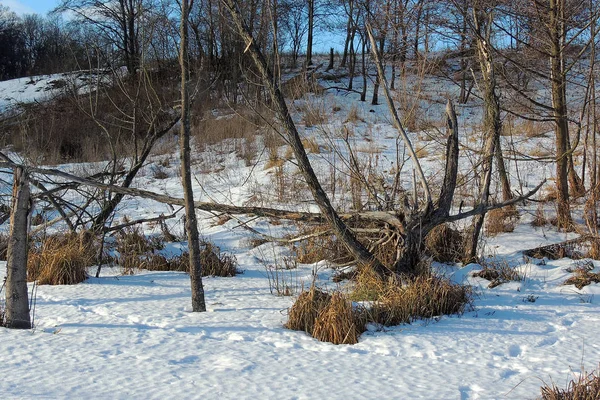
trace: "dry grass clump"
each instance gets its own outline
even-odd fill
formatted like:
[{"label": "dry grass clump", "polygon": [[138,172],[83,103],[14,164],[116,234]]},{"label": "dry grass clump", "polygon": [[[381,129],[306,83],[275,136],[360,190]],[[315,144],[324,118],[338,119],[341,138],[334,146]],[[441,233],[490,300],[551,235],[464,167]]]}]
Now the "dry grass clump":
[{"label": "dry grass clump", "polygon": [[544,204],[539,202],[536,212],[532,221],[531,220],[531,225],[534,227],[539,227],[544,226],[548,224],[548,220],[545,215],[544,208]]},{"label": "dry grass clump", "polygon": [[460,262],[464,253],[464,240],[463,236],[459,231],[452,228],[447,224],[443,224],[438,226],[431,230],[425,238],[425,250],[435,261],[442,262]]},{"label": "dry grass clump", "polygon": [[[164,248],[164,242],[160,237],[152,238],[145,236],[138,227],[130,227],[120,231],[116,243],[116,249],[120,255],[117,258],[117,262],[123,269],[124,274],[133,274],[136,269],[144,269],[152,266],[151,256],[156,250],[160,250]],[[156,260],[154,263],[158,264]]]},{"label": "dry grass clump", "polygon": [[593,283],[600,283],[600,273],[596,273],[592,272],[589,268],[582,266],[573,269],[573,275],[564,282],[563,285],[573,285],[580,290],[584,287],[589,285]]},{"label": "dry grass clump", "polygon": [[329,293],[320,290],[316,286],[312,285],[308,291],[303,291],[298,297],[288,312],[288,321],[284,326],[288,329],[302,331],[306,332],[312,336],[316,320],[320,312],[326,307],[330,300],[331,296]]},{"label": "dry grass clump", "polygon": [[320,125],[327,121],[328,117],[324,109],[315,104],[309,104],[306,108],[304,115],[303,121],[306,127],[311,127]]},{"label": "dry grass clump", "polygon": [[493,288],[510,281],[521,281],[525,278],[505,261],[499,261],[494,259],[492,260],[485,260],[481,262],[483,269],[472,274],[475,277],[479,277],[491,281],[487,288]]},{"label": "dry grass clump", "polygon": [[315,138],[304,138],[306,139],[302,139],[302,143],[307,153],[318,154],[320,154],[320,148]]},{"label": "dry grass clump", "polygon": [[462,314],[467,306],[471,304],[471,288],[453,283],[447,279],[431,275],[420,275],[403,284],[397,281],[392,280],[383,285],[384,290],[369,311],[372,320],[385,326],[390,326],[405,323],[410,323],[415,320],[424,319],[429,319],[443,315]]},{"label": "dry grass clump", "polygon": [[204,242],[201,244],[203,248],[200,255],[202,268],[202,275],[205,276],[232,277],[239,273],[237,261],[236,257],[232,254],[222,253],[220,247],[208,242]]},{"label": "dry grass clump", "polygon": [[515,207],[510,206],[489,211],[486,215],[486,219],[485,228],[487,236],[494,236],[500,233],[513,232],[519,215]]},{"label": "dry grass clump", "polygon": [[366,320],[362,318],[363,314],[354,309],[351,302],[340,292],[334,292],[330,297],[324,308],[319,312],[315,320],[312,336],[318,340],[335,344],[356,344],[360,335],[366,330]]},{"label": "dry grass clump", "polygon": [[352,105],[352,106],[349,110],[345,122],[351,122],[356,123],[360,121],[360,122],[364,122],[364,118],[361,116],[359,111],[356,105]]},{"label": "dry grass clump", "polygon": [[[319,340],[340,344],[352,344],[358,342],[358,338],[369,322],[387,326],[409,323],[419,319],[428,319],[443,315],[460,314],[473,302],[471,288],[455,284],[446,279],[426,274],[404,281],[398,277],[382,278],[366,265],[359,268],[355,275],[355,282],[353,290],[349,296],[337,291],[330,294],[319,290],[314,285],[307,291],[302,292],[289,311],[289,319],[286,328],[305,331]],[[351,300],[371,301],[371,307],[361,308],[353,307]]]},{"label": "dry grass clump", "polygon": [[52,285],[68,285],[80,283],[87,279],[87,268],[93,265],[97,251],[93,240],[93,236],[88,232],[77,234],[55,235],[48,237],[37,246],[32,246],[29,252],[27,268],[28,276],[28,281],[36,281],[41,285],[47,284]]},{"label": "dry grass clump", "polygon": [[571,380],[568,384],[566,389],[559,388],[554,384],[551,386],[546,385],[541,388],[541,395],[543,400],[600,400],[600,372],[596,371],[588,374],[584,373],[576,379]]}]

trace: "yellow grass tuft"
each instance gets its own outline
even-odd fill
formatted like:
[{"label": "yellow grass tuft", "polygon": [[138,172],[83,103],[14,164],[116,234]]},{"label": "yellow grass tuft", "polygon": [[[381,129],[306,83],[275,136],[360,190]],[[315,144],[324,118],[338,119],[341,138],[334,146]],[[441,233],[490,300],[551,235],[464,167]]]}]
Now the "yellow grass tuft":
[{"label": "yellow grass tuft", "polygon": [[84,232],[79,234],[57,235],[48,237],[37,247],[30,249],[27,268],[29,281],[36,281],[41,285],[68,285],[80,283],[87,279],[87,268],[94,264],[96,253],[95,246],[93,242],[93,238],[89,232]]}]

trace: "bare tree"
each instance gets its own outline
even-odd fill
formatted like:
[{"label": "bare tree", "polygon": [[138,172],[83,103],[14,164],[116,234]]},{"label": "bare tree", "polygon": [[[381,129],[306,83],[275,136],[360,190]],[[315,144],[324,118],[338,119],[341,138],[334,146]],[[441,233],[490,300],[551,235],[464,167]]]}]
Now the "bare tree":
[{"label": "bare tree", "polygon": [[179,59],[181,74],[181,116],[180,141],[181,171],[182,183],[184,191],[185,211],[186,218],[185,225],[188,243],[192,300],[192,311],[197,312],[202,312],[206,310],[202,277],[202,269],[200,257],[200,245],[197,221],[194,205],[191,171],[190,148],[190,107],[188,55],[188,25],[190,8],[193,4],[193,0],[181,0],[180,50]]}]

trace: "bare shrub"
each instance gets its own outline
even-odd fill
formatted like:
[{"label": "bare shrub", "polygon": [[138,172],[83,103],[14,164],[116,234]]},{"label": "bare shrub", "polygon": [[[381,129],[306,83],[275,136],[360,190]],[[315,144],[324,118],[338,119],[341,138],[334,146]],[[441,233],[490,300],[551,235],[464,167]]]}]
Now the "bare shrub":
[{"label": "bare shrub", "polygon": [[494,236],[500,233],[513,232],[519,215],[515,207],[503,207],[505,208],[496,209],[489,211],[486,215],[485,231],[487,236]]},{"label": "bare shrub", "polygon": [[266,272],[269,284],[270,293],[279,296],[289,296],[296,295],[300,289],[300,284],[298,279],[297,266],[297,259],[292,257],[283,257],[283,262],[282,264],[276,261],[273,265],[265,265]]},{"label": "bare shrub", "polygon": [[447,224],[443,224],[432,229],[425,238],[425,250],[435,261],[442,262],[460,262],[464,253],[464,238],[460,232],[452,228]]},{"label": "bare shrub", "polygon": [[541,395],[543,400],[596,400],[600,399],[600,373],[597,371],[588,374],[584,372],[577,378],[570,381],[565,389],[558,388],[554,383],[550,386],[546,385],[541,388]]},{"label": "bare shrub", "polygon": [[79,234],[53,235],[46,238],[37,246],[32,246],[29,251],[27,269],[29,281],[36,281],[41,285],[47,284],[52,285],[68,285],[80,283],[87,279],[87,268],[93,265],[96,255],[96,247],[93,240],[93,236],[88,232],[83,232]]},{"label": "bare shrub", "polygon": [[169,175],[163,166],[159,164],[158,164],[151,167],[152,171],[152,175],[154,179],[162,180],[166,179],[170,176]]}]

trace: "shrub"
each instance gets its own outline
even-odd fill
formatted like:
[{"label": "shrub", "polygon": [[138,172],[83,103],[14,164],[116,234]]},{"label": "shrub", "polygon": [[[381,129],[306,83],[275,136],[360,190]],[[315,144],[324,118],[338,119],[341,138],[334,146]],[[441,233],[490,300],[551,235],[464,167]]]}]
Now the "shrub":
[{"label": "shrub", "polygon": [[435,261],[442,262],[460,262],[464,253],[464,238],[460,232],[452,228],[447,224],[443,224],[432,229],[425,238],[425,250]]},{"label": "shrub", "polygon": [[579,378],[571,380],[568,384],[566,389],[560,389],[555,385],[549,386],[545,385],[541,389],[542,400],[596,400],[600,399],[600,373],[597,371],[589,374],[583,373]]},{"label": "shrub", "polygon": [[93,264],[96,256],[96,247],[94,244],[92,235],[88,232],[83,232],[79,234],[56,235],[48,237],[38,246],[32,246],[29,252],[27,268],[28,276],[28,281],[36,281],[41,285],[47,284],[54,285],[67,285],[80,283],[87,279],[87,268]]}]

